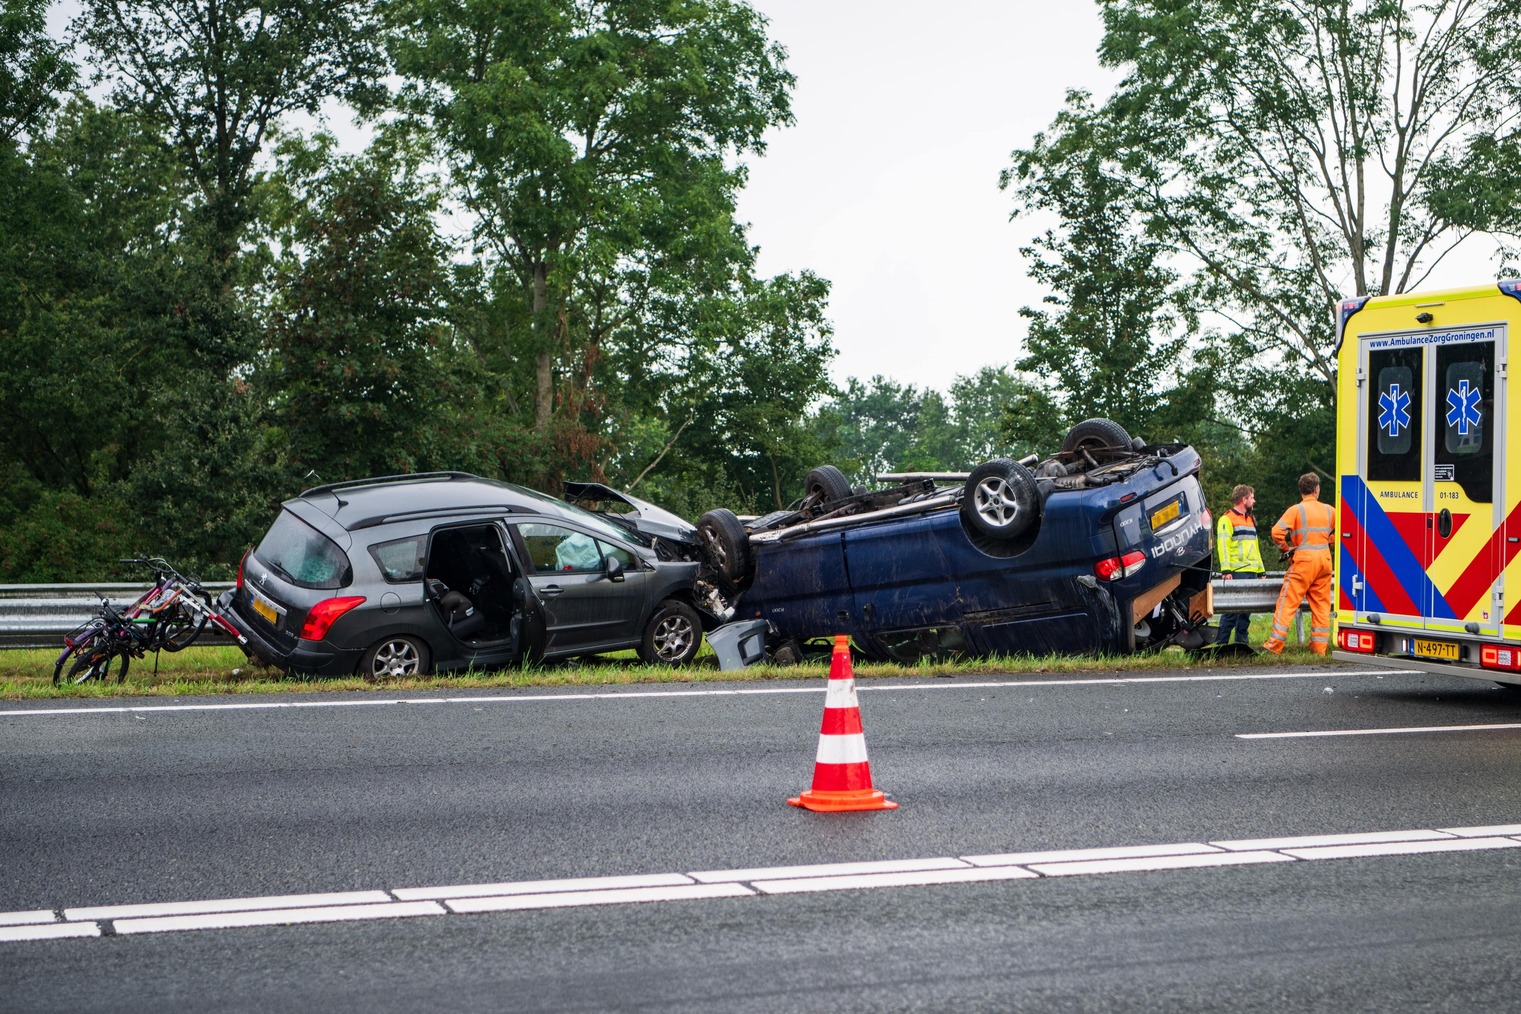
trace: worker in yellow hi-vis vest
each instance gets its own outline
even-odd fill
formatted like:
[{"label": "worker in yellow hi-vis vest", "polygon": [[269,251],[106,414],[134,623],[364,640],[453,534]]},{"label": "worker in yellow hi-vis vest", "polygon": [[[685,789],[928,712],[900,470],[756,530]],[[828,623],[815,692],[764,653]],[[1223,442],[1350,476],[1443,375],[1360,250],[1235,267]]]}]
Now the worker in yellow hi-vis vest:
[{"label": "worker in yellow hi-vis vest", "polygon": [[1262,648],[1276,654],[1282,653],[1288,628],[1302,600],[1308,598],[1311,614],[1310,647],[1315,653],[1325,655],[1329,648],[1332,562],[1331,546],[1335,521],[1332,507],[1319,502],[1320,481],[1314,473],[1300,476],[1298,484],[1302,499],[1298,505],[1289,508],[1272,528],[1272,537],[1280,549],[1292,555],[1277,604],[1271,635]]},{"label": "worker in yellow hi-vis vest", "polygon": [[[1216,549],[1219,570],[1223,579],[1243,578],[1248,579],[1262,578],[1265,570],[1261,557],[1254,513],[1255,493],[1253,486],[1242,484],[1232,490],[1232,508],[1222,514],[1217,526]],[[1243,646],[1249,643],[1250,613],[1224,613],[1218,617],[1216,644],[1228,644],[1233,637]]]}]

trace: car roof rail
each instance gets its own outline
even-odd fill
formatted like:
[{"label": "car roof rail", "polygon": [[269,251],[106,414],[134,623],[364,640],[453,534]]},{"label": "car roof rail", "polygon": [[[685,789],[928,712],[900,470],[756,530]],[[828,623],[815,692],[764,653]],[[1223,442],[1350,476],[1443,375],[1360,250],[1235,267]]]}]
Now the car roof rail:
[{"label": "car roof rail", "polygon": [[433,472],[403,474],[352,480],[318,486],[303,491],[298,495],[303,498],[309,495],[334,493],[339,490],[404,482],[452,480],[481,480],[482,477],[471,473],[456,471],[437,471]]},{"label": "car roof rail", "polygon": [[475,515],[496,515],[504,513],[522,513],[531,510],[520,505],[502,504],[478,504],[433,508],[375,515],[360,519],[345,526],[349,532],[401,521],[425,519],[431,517],[470,516],[473,520]]}]

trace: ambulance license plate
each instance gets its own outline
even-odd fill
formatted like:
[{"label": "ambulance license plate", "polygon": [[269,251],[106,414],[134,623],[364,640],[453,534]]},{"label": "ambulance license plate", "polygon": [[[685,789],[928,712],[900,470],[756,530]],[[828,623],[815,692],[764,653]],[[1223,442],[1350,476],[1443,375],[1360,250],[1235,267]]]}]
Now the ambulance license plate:
[{"label": "ambulance license plate", "polygon": [[1427,658],[1455,661],[1459,660],[1459,648],[1458,644],[1422,639],[1412,639],[1412,653]]},{"label": "ambulance license plate", "polygon": [[1181,505],[1179,500],[1175,500],[1164,507],[1152,513],[1150,519],[1151,529],[1155,531],[1163,527],[1170,522],[1178,518],[1180,514]]}]

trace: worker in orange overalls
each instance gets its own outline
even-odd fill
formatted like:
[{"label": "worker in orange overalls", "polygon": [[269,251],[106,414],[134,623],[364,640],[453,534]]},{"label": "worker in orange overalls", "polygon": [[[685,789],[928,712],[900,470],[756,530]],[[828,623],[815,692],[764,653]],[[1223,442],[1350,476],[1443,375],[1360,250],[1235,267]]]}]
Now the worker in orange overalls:
[{"label": "worker in orange overalls", "polygon": [[1325,655],[1329,648],[1332,563],[1331,547],[1335,520],[1332,507],[1319,502],[1320,480],[1314,473],[1300,476],[1298,485],[1302,498],[1299,504],[1288,509],[1272,527],[1272,537],[1279,548],[1292,555],[1278,600],[1271,633],[1263,648],[1275,654],[1282,654],[1289,625],[1304,598],[1308,598],[1311,614],[1310,648],[1317,654]]}]

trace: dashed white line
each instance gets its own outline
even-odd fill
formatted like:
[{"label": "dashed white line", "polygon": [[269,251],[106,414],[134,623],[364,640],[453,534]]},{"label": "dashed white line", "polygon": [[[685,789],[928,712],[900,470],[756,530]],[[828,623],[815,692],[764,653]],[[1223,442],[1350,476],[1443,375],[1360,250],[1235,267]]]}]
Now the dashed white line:
[{"label": "dashed white line", "polygon": [[66,909],[63,914],[67,920],[109,920],[141,917],[186,916],[209,912],[224,912],[275,909],[290,909],[388,902],[394,899],[384,891],[364,891],[272,897],[260,897],[172,903],[153,903]]},{"label": "dashed white line", "polygon": [[500,897],[451,899],[445,902],[448,908],[461,914],[501,911],[665,901],[695,900],[745,896],[752,896],[755,892],[739,884],[689,884],[685,886],[657,887],[563,893],[546,893]]},{"label": "dashed white line", "polygon": [[1054,877],[1111,873],[1173,870],[1178,869],[1294,861],[1291,856],[1269,851],[1221,852],[1167,856],[1139,857],[1078,862],[1036,864],[1029,867],[1042,875]]},{"label": "dashed white line", "polygon": [[1418,854],[1521,847],[1521,841],[1509,838],[1470,838],[1432,841],[1390,842],[1353,845],[1285,849],[1284,853],[1297,859],[1311,860]]},{"label": "dashed white line", "polygon": [[176,931],[287,925],[308,923],[400,918],[446,914],[445,909],[435,902],[395,902],[390,904],[304,908],[119,920],[112,923],[118,935],[154,933]]},{"label": "dashed white line", "polygon": [[0,913],[0,942],[100,936],[109,928],[119,935],[604,905],[697,900],[1206,868],[1271,863],[1521,848],[1521,823],[1478,826],[1347,833],[1134,846],[1001,853],[995,854],[531,881],[199,901],[67,908],[59,921],[51,909]]}]

